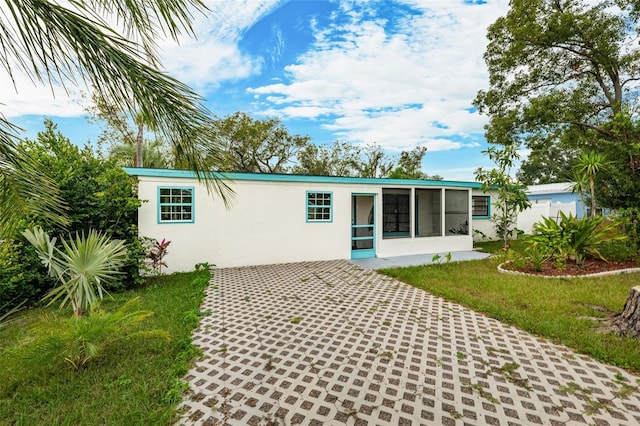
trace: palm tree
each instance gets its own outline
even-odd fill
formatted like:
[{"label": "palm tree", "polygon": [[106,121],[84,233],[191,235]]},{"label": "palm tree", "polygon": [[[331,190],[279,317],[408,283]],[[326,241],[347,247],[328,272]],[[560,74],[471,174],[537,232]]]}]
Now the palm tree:
[{"label": "palm tree", "polygon": [[[123,111],[129,111],[133,120],[135,110],[152,123],[173,147],[181,162],[196,172],[199,179],[204,179],[208,189],[219,194],[225,202],[231,192],[228,186],[207,171],[198,150],[204,145],[200,129],[210,124],[210,114],[201,103],[201,97],[184,84],[157,69],[158,62],[155,41],[161,35],[167,35],[176,40],[184,32],[192,34],[191,20],[193,11],[201,12],[205,7],[201,0],[151,0],[143,2],[128,1],[90,0],[83,2],[59,2],[48,0],[4,0],[3,14],[0,23],[0,41],[2,48],[0,67],[11,76],[20,73],[26,74],[35,82],[58,82],[66,88],[70,85],[86,84],[91,87],[97,99],[108,101]],[[58,200],[43,195],[41,182],[55,195],[54,187],[29,163],[22,165],[15,147],[17,138],[15,128],[4,116],[0,115],[0,224],[14,222],[21,209],[10,208],[9,199],[22,199],[22,205],[43,212],[60,212]],[[110,27],[108,22],[116,20],[126,31],[122,35]],[[33,202],[34,197],[41,197],[40,203]]]},{"label": "palm tree", "polygon": [[577,159],[577,165],[575,171],[579,174],[583,174],[588,179],[591,199],[591,217],[595,217],[596,202],[595,195],[595,178],[597,173],[602,170],[606,169],[608,163],[606,160],[606,156],[602,153],[598,153],[592,150],[584,151],[580,153]]},{"label": "palm tree", "polygon": [[110,159],[115,159],[118,165],[129,167],[164,168],[169,168],[172,164],[172,155],[163,144],[161,140],[156,139],[154,140],[145,140],[142,145],[142,155],[139,157],[143,160],[140,166],[137,165],[137,146],[131,145],[124,142],[110,147],[108,153]]},{"label": "palm tree", "polygon": [[578,193],[580,197],[581,203],[582,212],[583,216],[586,216],[586,208],[585,193],[589,184],[586,175],[575,170],[574,169],[573,179],[574,183],[571,189],[573,193]]}]

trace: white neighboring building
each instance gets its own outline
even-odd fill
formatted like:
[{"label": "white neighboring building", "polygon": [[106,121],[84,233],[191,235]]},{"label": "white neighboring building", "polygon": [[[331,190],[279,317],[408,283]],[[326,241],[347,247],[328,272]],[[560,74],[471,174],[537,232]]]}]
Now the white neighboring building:
[{"label": "white neighboring building", "polygon": [[532,185],[527,188],[527,196],[532,204],[542,204],[547,203],[553,205],[566,206],[573,205],[573,207],[559,208],[566,214],[571,213],[579,218],[586,216],[586,206],[582,205],[579,193],[574,191],[575,182],[564,182],[558,183],[536,185]]},{"label": "white neighboring building", "polygon": [[574,183],[572,182],[535,185],[529,186],[526,191],[528,199],[531,203],[531,207],[518,215],[517,228],[521,230],[526,234],[530,234],[533,228],[534,224],[541,221],[543,217],[553,218],[557,220],[560,216],[560,212],[580,218],[584,216],[584,210],[579,195],[573,191]]},{"label": "white neighboring building", "polygon": [[491,214],[491,196],[480,191],[480,183],[471,182],[435,181],[236,173],[224,174],[236,196],[228,209],[218,196],[212,196],[192,172],[162,169],[126,168],[127,173],[138,178],[138,197],[144,201],[139,210],[139,234],[143,236],[172,241],[166,258],[169,272],[192,270],[197,262],[207,262],[222,267],[323,260],[395,256],[473,250],[473,228],[491,237],[495,236],[489,218]]}]

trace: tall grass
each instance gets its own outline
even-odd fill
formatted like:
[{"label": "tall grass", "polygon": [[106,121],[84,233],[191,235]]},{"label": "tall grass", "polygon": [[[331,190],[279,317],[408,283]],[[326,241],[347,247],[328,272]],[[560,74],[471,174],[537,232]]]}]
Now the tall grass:
[{"label": "tall grass", "polygon": [[[197,325],[199,309],[209,277],[209,271],[186,273],[151,278],[145,288],[114,295],[114,300],[105,299],[101,307],[106,311],[115,311],[131,298],[140,297],[139,308],[155,313],[145,320],[144,329],[161,329],[168,333],[170,340],[158,339],[131,339],[112,346],[84,368],[76,372],[71,368],[43,364],[30,369],[24,369],[23,358],[15,349],[18,343],[27,338],[30,330],[44,326],[41,321],[51,321],[51,317],[68,318],[72,314],[70,310],[38,309],[25,312],[0,332],[0,407],[0,424],[5,425],[151,425],[172,424],[175,419],[175,409],[180,399],[180,393],[184,386],[180,379],[188,370],[190,362],[198,352],[191,342],[191,332]],[[16,371],[28,373],[16,375]]]}]

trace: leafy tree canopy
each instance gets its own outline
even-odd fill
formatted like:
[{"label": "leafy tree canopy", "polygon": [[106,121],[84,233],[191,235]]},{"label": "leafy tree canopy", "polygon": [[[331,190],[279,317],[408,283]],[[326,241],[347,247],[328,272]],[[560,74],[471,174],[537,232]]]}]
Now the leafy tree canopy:
[{"label": "leafy tree canopy", "polygon": [[308,136],[292,135],[278,119],[272,118],[261,120],[255,119],[243,112],[237,112],[232,115],[215,121],[204,133],[208,139],[205,160],[211,169],[234,172],[273,173],[286,173],[290,171],[291,164],[300,149],[306,146],[310,139]]},{"label": "leafy tree canopy", "polygon": [[438,175],[434,175],[430,176],[422,171],[422,161],[427,151],[427,148],[423,146],[419,146],[410,151],[402,151],[398,160],[396,168],[392,170],[388,177],[400,179],[417,179],[442,180],[443,178]]},{"label": "leafy tree canopy", "polygon": [[488,36],[489,42],[485,56],[490,76],[490,89],[478,93],[475,103],[481,113],[489,114],[490,120],[485,130],[488,142],[503,145],[523,143],[533,151],[528,167],[523,168],[524,180],[535,181],[532,171],[552,165],[548,176],[542,175],[540,181],[561,179],[561,169],[569,169],[579,151],[590,149],[606,152],[608,157],[618,165],[603,176],[599,190],[602,201],[614,208],[639,201],[637,195],[627,200],[623,194],[639,193],[636,188],[640,170],[635,164],[640,155],[637,102],[640,74],[640,52],[637,41],[638,2],[627,0],[590,2],[579,0],[512,0],[509,12],[489,27]]},{"label": "leafy tree canopy", "polygon": [[300,174],[328,176],[363,177],[395,178],[402,179],[430,179],[441,180],[441,176],[430,176],[421,171],[421,164],[427,149],[423,147],[417,147],[410,151],[403,151],[397,159],[385,154],[380,146],[373,144],[362,146],[355,145],[342,141],[337,141],[331,145],[321,145],[309,144],[298,153],[298,163],[293,169],[293,173]]},{"label": "leafy tree canopy", "polygon": [[209,143],[213,148],[209,150],[205,149],[205,162],[211,170],[234,172],[267,173],[287,173],[329,176],[388,177],[408,179],[442,179],[438,176],[429,176],[421,171],[421,163],[426,151],[426,147],[417,147],[410,151],[402,152],[397,159],[385,153],[380,146],[373,144],[364,146],[338,141],[330,145],[318,145],[311,142],[309,136],[292,135],[279,119],[271,118],[263,120],[256,119],[243,112],[237,113],[214,121],[213,125],[205,130]]}]

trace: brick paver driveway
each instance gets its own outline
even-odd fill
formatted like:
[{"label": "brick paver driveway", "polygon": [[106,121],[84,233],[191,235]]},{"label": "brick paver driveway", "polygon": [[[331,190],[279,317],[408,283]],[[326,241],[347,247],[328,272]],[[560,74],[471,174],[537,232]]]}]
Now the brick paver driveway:
[{"label": "brick paver driveway", "polygon": [[519,330],[346,261],[332,261],[222,269],[216,269],[203,308],[208,311],[193,339],[205,353],[186,377],[192,389],[181,406],[181,424],[211,425],[215,424],[420,425],[442,424],[505,425],[566,424],[640,425],[640,404],[637,377]]}]

